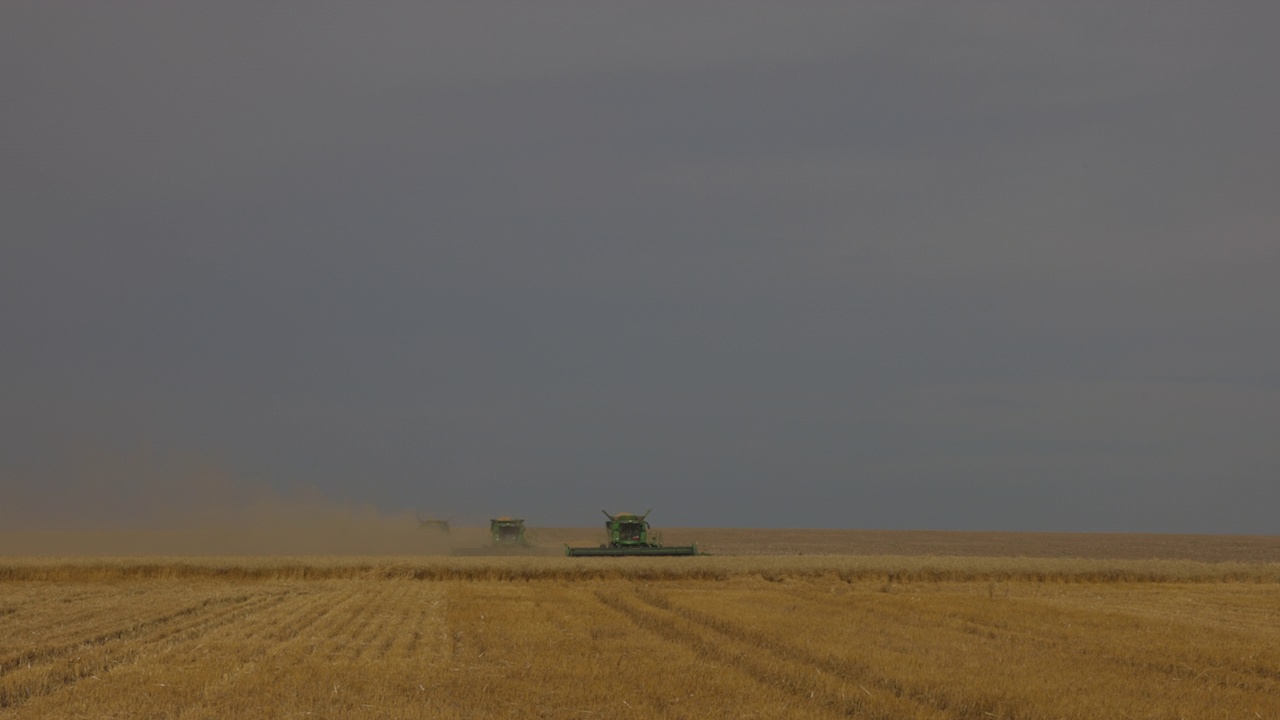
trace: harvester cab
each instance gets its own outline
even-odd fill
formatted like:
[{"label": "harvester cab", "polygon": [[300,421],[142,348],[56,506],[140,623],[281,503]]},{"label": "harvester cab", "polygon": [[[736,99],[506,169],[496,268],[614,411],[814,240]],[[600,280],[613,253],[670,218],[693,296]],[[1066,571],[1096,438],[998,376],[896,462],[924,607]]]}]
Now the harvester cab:
[{"label": "harvester cab", "polygon": [[[611,545],[623,547],[640,546],[648,546],[650,542],[650,526],[646,519],[650,510],[643,515],[636,515],[628,513],[610,514],[605,510],[604,513],[608,519],[604,525],[608,532]],[[661,544],[660,534],[654,533],[654,544]]]},{"label": "harvester cab", "polygon": [[506,516],[491,519],[491,533],[493,546],[527,546],[526,532],[523,519],[513,518]]},{"label": "harvester cab", "polygon": [[566,545],[566,556],[613,556],[644,555],[657,556],[694,555],[698,554],[696,545],[682,546],[664,546],[660,533],[652,532],[646,518],[651,510],[643,514],[625,513],[610,514],[606,510],[604,513],[608,519],[605,524],[609,542],[598,547],[571,547]]}]

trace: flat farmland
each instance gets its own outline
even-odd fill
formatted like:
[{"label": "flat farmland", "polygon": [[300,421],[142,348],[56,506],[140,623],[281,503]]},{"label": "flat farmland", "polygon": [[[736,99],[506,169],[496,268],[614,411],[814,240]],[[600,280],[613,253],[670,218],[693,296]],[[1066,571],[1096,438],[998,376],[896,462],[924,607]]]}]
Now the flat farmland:
[{"label": "flat farmland", "polygon": [[[727,552],[737,537],[699,540],[722,554],[695,558],[443,557],[0,557],[0,718],[520,717],[821,718],[1280,718],[1280,564],[1264,557],[1270,538],[1222,538],[1237,557],[1213,560],[1106,551],[1119,557],[934,554],[822,554],[831,537],[800,538],[808,553]],[[1189,547],[1214,545],[1213,538],[1190,538]],[[1111,547],[1117,538],[1093,538]]]}]

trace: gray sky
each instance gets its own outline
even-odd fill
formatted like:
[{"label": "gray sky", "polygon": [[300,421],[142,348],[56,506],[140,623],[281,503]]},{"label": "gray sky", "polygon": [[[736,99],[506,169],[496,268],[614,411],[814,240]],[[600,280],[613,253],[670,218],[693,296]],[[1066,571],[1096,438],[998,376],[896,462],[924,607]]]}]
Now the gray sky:
[{"label": "gray sky", "polygon": [[3,3],[0,16],[0,473],[8,524],[144,523],[151,513],[213,503],[225,495],[304,488],[335,501],[468,519],[518,513],[537,525],[595,525],[601,509],[653,509],[655,525],[1280,533],[1280,140],[1280,4],[1261,2],[826,2],[822,3]]}]

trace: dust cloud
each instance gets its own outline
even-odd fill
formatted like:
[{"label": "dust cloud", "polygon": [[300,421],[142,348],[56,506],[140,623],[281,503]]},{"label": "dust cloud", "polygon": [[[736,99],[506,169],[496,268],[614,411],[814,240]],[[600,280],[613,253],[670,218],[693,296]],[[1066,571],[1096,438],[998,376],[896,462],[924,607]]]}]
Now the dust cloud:
[{"label": "dust cloud", "polygon": [[483,528],[459,528],[444,536],[423,530],[413,517],[379,515],[371,511],[355,509],[282,507],[256,509],[243,517],[221,523],[208,522],[187,528],[62,530],[0,530],[0,556],[181,556],[268,555],[291,556],[332,555],[428,555],[449,554],[455,546],[480,544],[485,536]]},{"label": "dust cloud", "polygon": [[0,510],[0,556],[412,555],[448,554],[453,548],[482,545],[488,538],[487,528],[459,527],[442,528],[411,510],[386,512],[365,504],[327,497],[322,491],[304,486],[281,490],[261,481],[247,480],[206,459],[163,456],[145,447],[126,453],[83,451],[72,453],[51,472],[19,478]]}]

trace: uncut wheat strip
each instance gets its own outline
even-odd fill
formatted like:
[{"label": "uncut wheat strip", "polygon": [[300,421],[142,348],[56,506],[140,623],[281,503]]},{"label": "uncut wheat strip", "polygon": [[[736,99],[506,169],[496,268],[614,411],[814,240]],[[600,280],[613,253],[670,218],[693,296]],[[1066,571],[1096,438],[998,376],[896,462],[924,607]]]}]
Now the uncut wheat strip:
[{"label": "uncut wheat strip", "polygon": [[631,558],[659,562],[619,565],[608,560],[587,564],[581,559],[571,560],[587,570],[605,571],[618,567],[616,578],[655,581],[669,579],[723,579],[753,575],[770,579],[831,577],[847,581],[890,580],[901,583],[950,581],[954,582],[1029,581],[1052,583],[1097,582],[1255,582],[1269,584],[1280,582],[1280,563],[1215,563],[1169,560],[1108,560],[1069,558],[915,556],[766,556],[750,556],[681,558],[678,565],[661,558]]},{"label": "uncut wheat strip", "polygon": [[1054,582],[1107,581],[1254,582],[1280,584],[1280,563],[1215,563],[1167,560],[1089,560],[1073,558],[1042,558],[915,556],[789,556],[721,557],[661,558],[631,558],[624,564],[605,559],[549,557],[495,558],[423,558],[410,562],[371,558],[187,558],[179,560],[168,558],[75,559],[27,561],[0,561],[0,579],[18,582],[128,581],[146,579],[198,579],[260,581],[276,580],[409,579],[533,580],[630,579],[634,580],[721,579],[737,575],[778,574],[794,577],[834,574],[848,580],[862,580],[893,575],[901,581],[924,580],[1036,580]]},{"label": "uncut wheat strip", "polygon": [[367,573],[373,565],[367,558],[276,558],[242,557],[174,558],[168,557],[121,557],[117,558],[74,558],[22,561],[0,560],[0,580],[11,582],[98,583],[168,580],[266,581],[293,579],[330,579],[354,577]]}]

